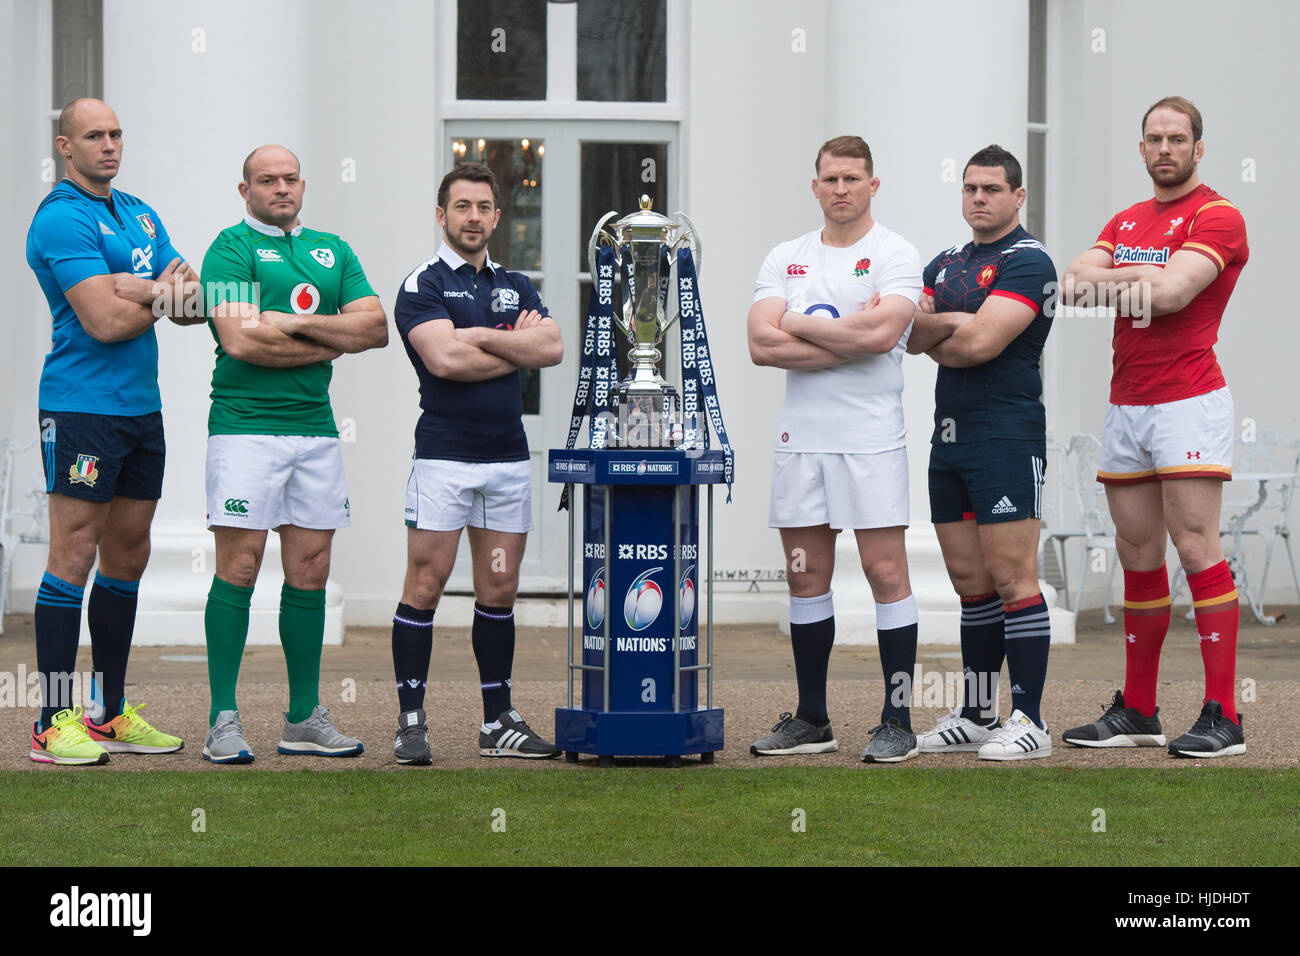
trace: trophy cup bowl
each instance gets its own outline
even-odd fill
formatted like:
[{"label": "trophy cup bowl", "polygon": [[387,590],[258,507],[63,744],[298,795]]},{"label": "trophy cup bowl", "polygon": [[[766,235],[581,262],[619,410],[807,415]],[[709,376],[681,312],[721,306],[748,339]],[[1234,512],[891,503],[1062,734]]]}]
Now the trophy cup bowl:
[{"label": "trophy cup bowl", "polygon": [[612,245],[618,273],[625,278],[622,317],[615,315],[615,324],[628,340],[631,374],[613,389],[612,399],[613,426],[610,431],[610,447],[666,449],[678,447],[682,443],[683,427],[680,391],[660,375],[657,367],[662,354],[658,346],[677,317],[667,318],[671,273],[677,249],[689,244],[698,267],[701,245],[694,225],[687,216],[679,211],[674,219],[652,211],[650,196],[642,195],[639,210],[610,223],[619,213],[608,211],[595,226],[588,245],[589,269],[594,280],[597,273],[596,252],[601,241]]}]

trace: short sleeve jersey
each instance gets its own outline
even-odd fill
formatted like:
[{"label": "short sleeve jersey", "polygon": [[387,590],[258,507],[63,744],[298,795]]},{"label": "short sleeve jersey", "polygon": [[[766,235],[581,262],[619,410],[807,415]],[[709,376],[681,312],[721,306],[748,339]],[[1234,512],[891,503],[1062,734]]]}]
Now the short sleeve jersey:
[{"label": "short sleeve jersey", "polygon": [[[775,447],[778,451],[828,453],[878,453],[904,447],[906,435],[901,397],[903,384],[901,365],[911,325],[890,352],[863,357],[832,368],[817,370],[787,370],[785,402],[776,427]],[[837,318],[861,310],[875,296],[902,295],[914,304],[919,300],[922,285],[920,257],[913,244],[878,222],[860,240],[849,248],[823,245],[820,229],[776,246],[765,259],[757,278],[754,302],[769,298],[785,299],[788,310]]]},{"label": "short sleeve jersey", "polygon": [[1006,297],[1035,310],[1030,324],[993,359],[978,365],[963,368],[939,367],[936,382],[935,421],[932,443],[970,443],[1000,438],[1041,439],[1045,434],[1045,413],[1041,400],[1042,384],[1038,364],[1051,327],[1057,283],[1056,269],[1043,245],[1020,225],[996,242],[955,246],[935,257],[924,270],[924,292],[934,298],[935,312],[976,313],[989,297]]},{"label": "short sleeve jersey", "polygon": [[[225,302],[251,303],[262,310],[302,314],[337,315],[342,307],[355,300],[375,294],[350,246],[339,236],[298,226],[289,233],[248,216],[242,222],[222,231],[211,244],[204,259],[202,274],[208,311]],[[208,322],[217,343],[209,419],[209,434],[301,435],[333,437],[338,435],[328,394],[333,365],[327,361],[286,368],[260,366],[233,358],[222,349],[214,322]]]},{"label": "short sleeve jersey", "polygon": [[508,462],[528,460],[529,450],[522,422],[522,382],[519,370],[485,381],[465,382],[442,378],[429,370],[410,341],[410,331],[424,322],[449,319],[454,328],[482,327],[512,330],[521,312],[534,311],[549,315],[535,287],[525,275],[508,271],[490,259],[478,272],[444,242],[436,255],[408,274],[397,294],[393,317],[419,381],[421,415],[415,429],[415,458],[479,462]]},{"label": "short sleeve jersey", "polygon": [[26,257],[48,302],[52,318],[52,347],[45,359],[39,386],[39,407],[45,410],[129,416],[148,414],[162,409],[158,381],[158,345],[153,325],[132,339],[111,343],[100,342],[88,335],[65,296],[67,291],[89,277],[124,272],[155,280],[172,259],[179,257],[158,214],[142,200],[115,188],[107,198],[89,192],[64,178],[39,205],[27,236]]},{"label": "short sleeve jersey", "polygon": [[1110,400],[1111,404],[1140,405],[1160,404],[1190,398],[1225,386],[1214,350],[1224,310],[1249,255],[1244,219],[1234,205],[1204,184],[1172,202],[1146,201],[1125,209],[1106,223],[1094,247],[1112,254],[1116,268],[1147,263],[1163,268],[1175,252],[1187,249],[1211,259],[1218,271],[1217,277],[1179,312],[1151,317],[1149,326],[1130,317],[1116,317],[1113,338],[1113,371]]}]

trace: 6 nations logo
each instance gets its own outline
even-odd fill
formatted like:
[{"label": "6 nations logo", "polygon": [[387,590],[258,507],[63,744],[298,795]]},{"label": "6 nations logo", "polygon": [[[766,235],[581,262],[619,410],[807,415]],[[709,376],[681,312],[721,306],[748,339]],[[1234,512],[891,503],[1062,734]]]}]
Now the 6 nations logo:
[{"label": "6 nations logo", "polygon": [[223,508],[226,515],[238,517],[247,517],[250,502],[246,499],[237,499],[229,498],[225,500]]}]

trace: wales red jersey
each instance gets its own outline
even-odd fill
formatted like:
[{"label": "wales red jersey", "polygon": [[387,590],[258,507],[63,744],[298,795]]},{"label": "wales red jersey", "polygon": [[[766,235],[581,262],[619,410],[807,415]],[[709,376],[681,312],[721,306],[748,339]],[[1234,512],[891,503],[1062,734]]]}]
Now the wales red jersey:
[{"label": "wales red jersey", "polygon": [[1235,206],[1204,184],[1172,202],[1145,201],[1120,212],[1107,223],[1094,246],[1112,254],[1116,268],[1144,264],[1164,267],[1175,252],[1185,249],[1206,256],[1216,265],[1219,275],[1180,312],[1151,317],[1149,327],[1136,327],[1133,317],[1116,317],[1113,339],[1113,371],[1110,399],[1111,404],[1147,405],[1171,402],[1207,393],[1226,385],[1214,351],[1223,312],[1249,254],[1244,220]]}]

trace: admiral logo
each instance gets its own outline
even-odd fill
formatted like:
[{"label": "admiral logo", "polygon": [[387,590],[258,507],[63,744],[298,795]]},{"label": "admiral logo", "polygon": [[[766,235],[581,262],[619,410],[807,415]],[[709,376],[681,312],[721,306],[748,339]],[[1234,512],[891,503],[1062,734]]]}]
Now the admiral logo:
[{"label": "admiral logo", "polygon": [[1119,243],[1116,248],[1113,259],[1116,266],[1131,263],[1154,264],[1164,265],[1168,262],[1170,251],[1167,246],[1161,248],[1128,246]]},{"label": "admiral logo", "polygon": [[327,269],[332,268],[335,262],[334,252],[328,248],[317,248],[310,251],[310,255],[322,266]]},{"label": "admiral logo", "polygon": [[511,288],[493,288],[490,308],[493,313],[501,313],[518,309],[520,300],[518,292]]},{"label": "admiral logo", "polygon": [[677,475],[679,465],[675,462],[632,462],[626,461],[620,462],[616,461],[609,464],[609,471],[614,474],[634,474],[638,476],[653,475]]},{"label": "admiral logo", "polygon": [[806,276],[809,267],[807,265],[797,264],[789,264],[786,271],[787,276],[796,277]]},{"label": "admiral logo", "polygon": [[257,248],[257,253],[260,261],[265,262],[284,262],[283,258],[277,250],[265,248]]}]

